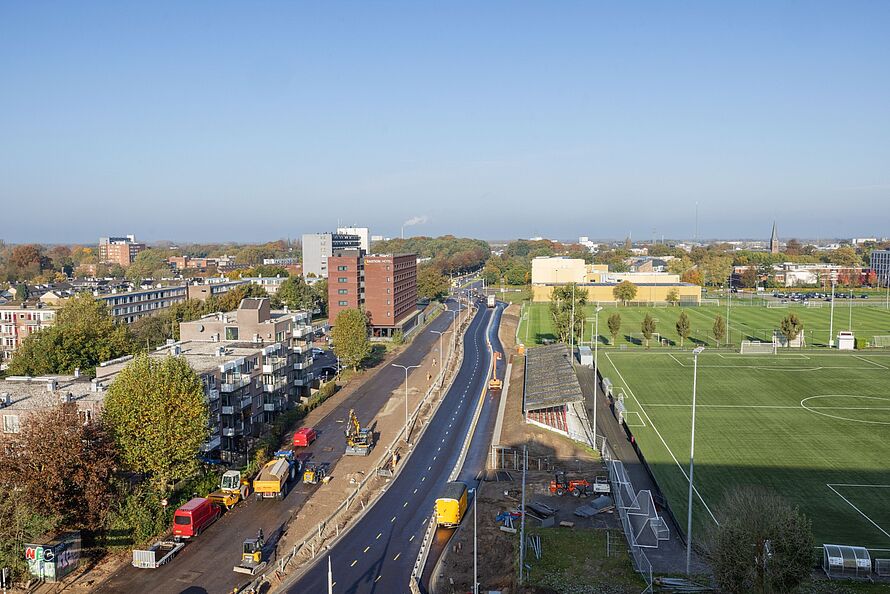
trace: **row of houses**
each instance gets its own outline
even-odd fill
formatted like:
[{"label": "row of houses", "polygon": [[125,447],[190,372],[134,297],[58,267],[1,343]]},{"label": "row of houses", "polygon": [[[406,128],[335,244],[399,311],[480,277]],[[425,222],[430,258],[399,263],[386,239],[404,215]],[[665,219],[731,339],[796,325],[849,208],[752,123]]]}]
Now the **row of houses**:
[{"label": "row of houses", "polygon": [[[270,429],[278,415],[296,406],[307,398],[316,379],[311,344],[314,333],[309,312],[272,311],[268,299],[243,299],[237,311],[211,315],[180,325],[181,341],[159,348],[149,355],[155,358],[171,356],[183,357],[201,378],[209,411],[209,438],[202,448],[205,458],[233,465],[244,464],[255,441]],[[10,377],[0,383],[0,416],[3,433],[17,433],[30,415],[38,414],[62,402],[73,402],[86,423],[100,415],[107,390],[132,357],[126,357],[100,364],[93,379],[76,373],[70,376]]]}]

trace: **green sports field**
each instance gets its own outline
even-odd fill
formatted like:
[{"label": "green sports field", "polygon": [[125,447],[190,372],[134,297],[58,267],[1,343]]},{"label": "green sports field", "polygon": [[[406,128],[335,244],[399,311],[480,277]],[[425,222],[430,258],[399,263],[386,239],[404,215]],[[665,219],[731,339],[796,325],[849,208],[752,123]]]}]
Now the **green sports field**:
[{"label": "green sports field", "polygon": [[[890,354],[805,353],[772,355],[745,355],[704,351],[699,357],[695,469],[694,526],[699,535],[715,522],[711,514],[729,488],[739,485],[763,485],[780,493],[810,516],[818,543],[848,544],[890,550]],[[615,393],[623,393],[627,420],[680,525],[685,527],[690,439],[693,356],[687,351],[642,351],[601,351],[599,363],[603,375],[613,382]]]},{"label": "green sports field", "polygon": [[[718,314],[727,319],[727,308],[723,306],[663,307],[634,307],[610,306],[599,313],[599,326],[600,346],[636,346],[643,344],[640,328],[644,316],[648,313],[656,319],[656,329],[667,345],[679,347],[680,339],[676,332],[676,323],[682,310],[686,312],[691,322],[691,341],[707,346],[716,346],[712,331],[714,320]],[[745,305],[733,306],[728,314],[731,343],[738,346],[742,340],[757,340],[771,342],[774,330],[778,329],[781,319],[793,311],[803,322],[806,346],[826,346],[829,334],[831,310],[829,303],[821,303],[819,308],[796,305],[780,308]],[[890,336],[890,310],[878,304],[851,308],[839,301],[834,310],[834,333],[852,328],[855,334],[870,341],[876,336]],[[530,345],[556,339],[548,303],[525,303],[518,333],[519,341]],[[607,326],[609,316],[617,312],[622,316],[621,330],[614,345]],[[585,322],[583,343],[588,344],[592,341],[594,320]],[[587,305],[575,315],[594,318],[594,306]],[[652,348],[657,347],[657,341],[653,341]]]}]

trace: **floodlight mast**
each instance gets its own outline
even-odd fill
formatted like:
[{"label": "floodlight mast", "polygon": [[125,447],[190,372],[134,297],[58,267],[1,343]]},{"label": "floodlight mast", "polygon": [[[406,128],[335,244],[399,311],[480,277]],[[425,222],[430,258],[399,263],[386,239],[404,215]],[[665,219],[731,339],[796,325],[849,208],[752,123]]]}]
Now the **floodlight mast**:
[{"label": "floodlight mast", "polygon": [[694,358],[693,387],[692,396],[692,419],[689,476],[687,519],[687,533],[686,538],[687,542],[686,559],[686,574],[690,575],[691,566],[692,534],[692,508],[693,486],[694,460],[695,434],[696,402],[697,374],[697,362],[698,356],[705,348],[700,346],[692,350]]}]

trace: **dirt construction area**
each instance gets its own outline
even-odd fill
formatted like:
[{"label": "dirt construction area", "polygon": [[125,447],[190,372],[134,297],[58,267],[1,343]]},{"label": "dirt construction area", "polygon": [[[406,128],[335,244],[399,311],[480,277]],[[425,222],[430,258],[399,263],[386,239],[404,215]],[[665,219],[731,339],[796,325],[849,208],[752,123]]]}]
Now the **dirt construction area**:
[{"label": "dirt construction area", "polygon": [[[515,339],[520,306],[512,304],[503,314],[499,335],[508,361],[512,364],[508,390],[502,395],[506,400],[498,451],[489,461],[486,481],[480,489],[476,508],[477,568],[480,591],[498,590],[505,592],[611,593],[638,592],[644,587],[632,568],[617,512],[607,507],[591,517],[579,517],[573,512],[592,503],[596,497],[559,496],[550,492],[549,487],[556,471],[564,471],[567,479],[586,479],[593,482],[597,476],[607,474],[596,452],[590,448],[553,432],[526,424],[522,411],[524,357],[519,354]],[[460,593],[473,591],[473,563],[474,511],[472,502],[464,520],[453,536],[432,577],[430,589],[433,594]],[[519,587],[519,537],[522,488],[522,447],[527,445],[529,459],[526,483],[527,514],[525,527],[528,546],[525,556],[527,577]]]}]

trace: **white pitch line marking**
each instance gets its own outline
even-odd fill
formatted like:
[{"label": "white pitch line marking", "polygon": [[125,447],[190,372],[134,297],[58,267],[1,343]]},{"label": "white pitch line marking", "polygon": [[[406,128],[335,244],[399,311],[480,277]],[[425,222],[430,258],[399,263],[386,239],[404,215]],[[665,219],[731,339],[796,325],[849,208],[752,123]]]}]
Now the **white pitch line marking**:
[{"label": "white pitch line marking", "polygon": [[838,492],[831,484],[826,484],[826,486],[849,505],[864,518],[882,533],[890,539],[890,534],[882,528],[856,506],[845,497]]}]

